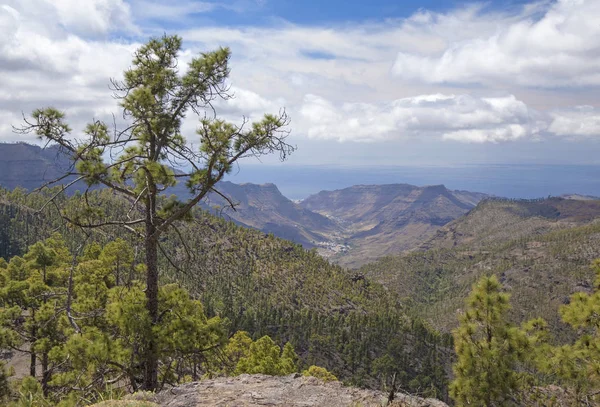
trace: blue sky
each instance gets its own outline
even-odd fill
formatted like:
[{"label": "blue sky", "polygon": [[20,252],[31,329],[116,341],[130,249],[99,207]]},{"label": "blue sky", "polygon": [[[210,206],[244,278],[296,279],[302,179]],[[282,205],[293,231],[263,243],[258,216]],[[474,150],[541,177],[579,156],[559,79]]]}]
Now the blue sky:
[{"label": "blue sky", "polygon": [[[358,1],[331,0],[327,1],[311,0],[282,0],[272,1],[241,0],[235,1],[195,2],[214,5],[210,10],[189,14],[194,17],[185,23],[190,24],[201,22],[219,25],[242,26],[270,25],[285,22],[306,25],[343,24],[355,22],[360,23],[367,21],[377,22],[382,20],[407,18],[419,10],[429,10],[443,12],[481,2],[472,1],[412,0],[397,1],[384,0]],[[515,0],[499,1],[485,1],[485,5],[488,10],[511,10],[528,2],[523,0]],[[180,24],[167,21],[163,21],[163,26],[175,29],[181,28]],[[160,22],[160,17],[155,19]]]},{"label": "blue sky", "polygon": [[271,24],[273,19],[281,19],[291,23],[312,25],[326,23],[362,22],[366,20],[378,20],[407,17],[420,8],[435,9],[448,9],[452,2],[445,2],[432,0],[416,1],[395,1],[375,0],[367,2],[363,1],[349,1],[335,0],[329,1],[307,0],[303,1],[282,0],[259,2],[257,7],[255,2],[238,3],[243,12],[231,13],[223,9],[218,9],[207,15],[213,18],[217,23],[239,25]]},{"label": "blue sky", "polygon": [[[0,0],[0,27],[4,34],[0,41],[0,141],[14,141],[19,138],[9,130],[21,120],[21,114],[49,104],[65,111],[74,129],[82,129],[91,118],[110,118],[119,112],[107,89],[108,78],[117,77],[128,67],[134,50],[149,37],[173,32],[184,37],[183,65],[200,52],[227,45],[232,51],[230,83],[236,99],[216,105],[219,115],[238,123],[244,115],[252,120],[285,107],[292,119],[290,141],[299,148],[290,160],[293,165],[404,165],[512,163],[531,164],[600,163],[600,24],[599,0],[487,1],[350,1],[230,0],[219,2],[187,0]],[[184,124],[184,132],[192,142],[197,119],[190,116]]]}]

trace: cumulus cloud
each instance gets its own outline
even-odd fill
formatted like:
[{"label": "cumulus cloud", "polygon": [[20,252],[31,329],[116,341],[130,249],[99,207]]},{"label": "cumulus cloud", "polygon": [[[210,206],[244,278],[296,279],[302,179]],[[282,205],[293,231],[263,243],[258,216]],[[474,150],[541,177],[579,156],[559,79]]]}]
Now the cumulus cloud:
[{"label": "cumulus cloud", "polygon": [[277,113],[281,108],[285,106],[285,100],[281,99],[274,100],[270,100],[252,91],[234,86],[232,86],[230,92],[233,97],[220,105],[229,113],[240,115],[248,115],[252,116],[261,115],[265,113]]},{"label": "cumulus cloud", "polygon": [[400,139],[414,137],[441,137],[450,140],[479,143],[486,142],[499,142],[537,136],[547,126],[538,113],[531,110],[524,103],[513,96],[490,98],[477,98],[467,95],[455,95],[433,94],[400,99],[380,105],[361,103],[345,103],[337,106],[321,97],[308,94],[300,111],[308,126],[307,131],[309,137],[345,141],[376,141]]},{"label": "cumulus cloud", "polygon": [[[392,71],[397,77],[431,83],[480,84],[515,83],[525,86],[553,87],[600,85],[600,2],[596,0],[559,0],[552,3],[540,3],[537,9],[533,6],[524,7],[519,14],[506,16],[476,12],[466,18],[465,25],[473,27],[472,20],[482,20],[490,23],[490,28],[470,32],[465,36],[450,35],[444,49],[440,52],[427,54],[402,50],[398,54]],[[449,16],[428,14],[426,20],[411,24],[422,31],[434,30]]]},{"label": "cumulus cloud", "polygon": [[43,0],[55,9],[60,24],[70,31],[76,34],[91,35],[105,34],[114,30],[133,29],[133,24],[131,21],[131,14],[129,5],[123,0]]},{"label": "cumulus cloud", "polygon": [[552,121],[549,127],[549,131],[554,134],[559,136],[574,137],[600,137],[600,111],[591,106],[580,106],[571,110],[552,112]]},{"label": "cumulus cloud", "polygon": [[[529,4],[509,12],[490,11],[483,5],[471,5],[440,13],[422,10],[407,18],[374,23],[316,27],[281,22],[270,26],[239,27],[205,26],[180,30],[186,48],[182,55],[182,67],[194,54],[224,45],[232,47],[232,90],[236,97],[215,107],[226,119],[257,118],[265,112],[276,113],[285,106],[293,119],[293,137],[347,141],[383,141],[427,137],[431,139],[477,143],[534,139],[551,135],[563,137],[600,137],[600,111],[591,107],[572,108],[569,104],[596,104],[597,98],[577,99],[585,91],[570,92],[569,86],[600,85],[600,2],[588,0],[561,0]],[[149,33],[162,24],[193,20],[197,14],[234,4],[208,1],[180,0],[167,8],[158,0],[91,0],[84,2],[72,0],[5,0],[0,7],[0,26],[4,27],[0,43],[0,138],[15,139],[6,129],[21,120],[21,112],[27,113],[37,107],[51,105],[66,110],[76,130],[92,118],[108,118],[119,110],[108,89],[108,78],[119,76],[129,65],[137,43],[117,38],[121,32]],[[185,130],[192,132],[196,123],[185,122]],[[483,86],[464,88],[465,84],[475,83]],[[549,88],[545,93],[531,85]]]}]

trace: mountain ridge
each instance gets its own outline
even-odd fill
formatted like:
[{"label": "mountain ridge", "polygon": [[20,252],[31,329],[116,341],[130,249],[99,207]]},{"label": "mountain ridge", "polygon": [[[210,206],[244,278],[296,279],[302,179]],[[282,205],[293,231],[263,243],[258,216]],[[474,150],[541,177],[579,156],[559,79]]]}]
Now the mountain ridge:
[{"label": "mountain ridge", "polygon": [[[306,248],[317,248],[320,254],[344,266],[357,267],[381,256],[414,249],[434,234],[442,226],[466,213],[487,195],[465,191],[451,191],[441,184],[422,187],[406,184],[360,185],[332,191],[322,191],[299,202],[294,202],[283,195],[274,183],[266,183],[261,185],[250,183],[236,184],[229,181],[221,181],[218,186],[219,190],[236,205],[236,209],[229,209],[229,202],[217,193],[210,193],[200,206],[240,225],[257,229],[301,244]],[[46,148],[24,143],[11,144],[0,144],[0,186],[10,189],[20,186],[32,190],[63,175],[71,163],[54,145]],[[181,183],[165,192],[184,198],[189,197],[189,192]],[[85,183],[79,182],[70,187],[70,191],[86,188]],[[75,175],[64,179],[67,183],[75,180]]]},{"label": "mountain ridge", "polygon": [[442,226],[466,213],[487,194],[448,190],[444,185],[435,185],[420,187],[407,184],[386,184],[382,185],[359,185],[332,191],[322,191],[300,202],[300,206],[336,220],[346,227],[344,240],[352,249],[342,256],[333,256],[333,260],[347,266],[356,267],[382,256],[394,253],[413,250],[423,241],[432,236]]},{"label": "mountain ridge", "polygon": [[517,323],[537,317],[547,318],[550,327],[559,337],[568,338],[572,333],[560,320],[558,310],[560,305],[568,303],[571,294],[581,291],[589,293],[594,285],[594,274],[590,266],[593,260],[600,257],[600,200],[556,198],[534,200],[486,199],[466,215],[457,219],[438,230],[435,235],[413,252],[382,258],[361,268],[358,273],[374,279],[406,299],[416,314],[427,320],[436,328],[447,332],[456,327],[457,318],[473,283],[483,276],[496,275],[512,298],[513,310],[511,317]]}]

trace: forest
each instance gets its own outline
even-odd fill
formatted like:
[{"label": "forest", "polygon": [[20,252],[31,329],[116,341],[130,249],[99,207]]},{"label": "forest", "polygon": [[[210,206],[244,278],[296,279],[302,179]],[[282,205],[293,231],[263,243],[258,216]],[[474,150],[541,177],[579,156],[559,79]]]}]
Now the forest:
[{"label": "forest", "polygon": [[[183,74],[178,67],[182,38],[164,35],[138,48],[123,80],[112,80],[111,87],[128,124],[123,130],[98,120],[89,123],[80,137],[74,137],[64,112],[54,108],[36,109],[16,131],[37,136],[45,143],[56,145],[72,162],[64,177],[34,192],[0,190],[0,347],[6,359],[20,357],[21,366],[0,369],[0,396],[8,406],[70,406],[87,405],[141,391],[154,392],[205,378],[253,373],[280,375],[298,373],[388,392],[408,392],[462,406],[560,405],[597,405],[600,391],[600,262],[593,263],[592,271],[599,275],[592,291],[574,293],[553,310],[551,324],[542,319],[511,315],[510,296],[500,282],[509,270],[506,250],[531,249],[526,237],[495,243],[472,254],[440,249],[398,258],[388,258],[355,272],[332,264],[311,250],[253,229],[244,229],[196,207],[210,193],[220,194],[219,182],[245,158],[276,154],[283,160],[296,149],[286,142],[290,122],[285,110],[252,122],[234,124],[205,113],[214,110],[216,101],[232,97],[228,85],[230,50],[224,47],[192,58]],[[449,308],[445,296],[455,304],[468,296],[459,320],[445,326],[431,316],[436,309]],[[197,148],[192,149],[180,131],[185,114],[198,115]],[[547,235],[550,242],[569,241],[571,237],[596,235],[597,224],[570,231],[558,230]],[[466,270],[467,259],[475,266],[485,259],[500,267],[483,267],[456,283],[457,271]],[[187,199],[167,195],[168,188],[183,183],[190,193]],[[556,258],[568,259],[570,254],[554,246]],[[82,181],[87,187],[74,193],[67,188]],[[542,217],[561,216],[544,208]],[[532,268],[536,260],[522,255]],[[571,327],[561,336],[560,324]],[[564,261],[562,268],[581,263]],[[529,211],[539,202],[530,201]]]},{"label": "forest", "polygon": [[[195,210],[192,218],[178,231],[193,251],[189,259],[179,242],[176,231],[163,240],[165,255],[160,258],[161,279],[160,314],[168,310],[154,329],[160,341],[167,340],[159,360],[159,389],[189,380],[235,372],[240,353],[227,351],[244,338],[257,341],[266,336],[283,350],[289,342],[297,356],[295,371],[304,371],[315,365],[325,369],[347,384],[376,388],[389,387],[395,375],[397,387],[424,395],[447,398],[447,376],[452,345],[451,335],[441,334],[418,318],[410,318],[397,298],[376,282],[356,278],[356,273],[330,264],[312,251],[255,230],[243,228],[200,210]],[[143,387],[142,358],[146,326],[140,315],[144,315],[143,279],[145,271],[140,248],[127,232],[115,227],[111,235],[94,232],[87,235],[65,223],[52,206],[36,216],[32,208],[44,202],[53,191],[29,195],[18,189],[12,192],[2,191],[2,255],[10,261],[3,263],[2,310],[12,309],[4,321],[3,346],[7,352],[29,351],[28,345],[40,341],[46,345],[40,352],[29,353],[30,359],[47,360],[48,365],[39,367],[40,387],[45,373],[46,394],[61,396],[51,401],[69,405],[62,396],[72,393],[72,400],[101,400],[110,380],[120,379],[111,391],[131,391]],[[128,205],[105,189],[89,194],[88,199],[108,212],[120,213]],[[99,354],[90,355],[73,366],[60,357],[70,360],[69,345],[75,353],[97,340]],[[99,362],[106,368],[106,376],[64,378],[84,367],[95,374],[101,371]],[[52,321],[52,341],[46,342],[46,331],[38,328],[46,323],[43,317]],[[67,206],[81,197],[62,196],[60,204]],[[78,348],[73,337],[82,338]]]}]

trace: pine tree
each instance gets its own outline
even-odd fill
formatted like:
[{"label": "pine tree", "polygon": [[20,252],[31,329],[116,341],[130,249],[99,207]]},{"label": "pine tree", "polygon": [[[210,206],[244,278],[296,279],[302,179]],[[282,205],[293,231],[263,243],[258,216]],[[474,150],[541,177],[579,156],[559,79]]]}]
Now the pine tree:
[{"label": "pine tree", "polygon": [[563,321],[579,331],[580,335],[574,343],[553,347],[546,345],[544,349],[545,357],[539,359],[539,365],[543,371],[559,376],[570,389],[574,391],[575,404],[582,405],[597,405],[600,401],[600,258],[591,265],[596,274],[595,289],[592,294],[577,292],[571,296],[570,303],[561,307],[560,312]]},{"label": "pine tree", "polygon": [[515,405],[518,382],[517,366],[526,345],[526,339],[522,333],[506,321],[507,313],[510,308],[508,294],[501,292],[502,287],[496,276],[482,278],[474,287],[466,302],[467,309],[460,319],[460,325],[453,333],[455,341],[455,348],[458,359],[453,367],[455,378],[450,387],[450,393],[458,406],[490,407]]},{"label": "pine tree", "polygon": [[272,339],[268,336],[264,336],[253,343],[251,343],[248,356],[241,358],[236,367],[236,374],[241,374],[246,373],[251,374],[255,374],[259,373],[269,375],[280,375],[279,365],[281,348],[274,343]]},{"label": "pine tree", "polygon": [[279,362],[278,366],[279,374],[285,375],[297,372],[297,363],[298,357],[291,343],[287,342],[284,346]]},{"label": "pine tree", "polygon": [[225,366],[224,371],[229,374],[236,375],[247,373],[248,374],[287,375],[297,371],[297,361],[298,357],[292,345],[288,342],[282,349],[268,336],[264,336],[253,342],[247,332],[243,331],[238,331],[232,337],[223,351],[229,363]]},{"label": "pine tree", "polygon": [[[47,395],[52,372],[49,357],[50,349],[62,340],[63,336],[59,328],[59,315],[64,308],[66,297],[65,287],[69,254],[60,236],[54,236],[31,246],[23,258],[13,257],[3,273],[3,283],[0,287],[0,343],[6,348],[29,354],[30,358],[30,375],[35,377],[38,373],[37,368],[38,362],[41,362],[42,376],[41,384],[43,393]],[[23,347],[29,342],[29,350]]]},{"label": "pine tree", "polygon": [[[72,137],[64,113],[54,108],[36,109],[18,132],[35,133],[46,142],[57,144],[73,160],[73,168],[61,180],[70,175],[77,181],[85,181],[89,187],[99,185],[108,188],[132,204],[130,209],[108,220],[102,208],[88,204],[88,194],[82,194],[77,212],[61,209],[61,216],[70,223],[84,229],[123,227],[140,239],[145,251],[146,280],[145,285],[146,305],[151,325],[159,324],[159,252],[163,253],[161,239],[169,230],[176,229],[179,221],[190,220],[190,210],[210,193],[218,194],[233,206],[232,201],[218,191],[218,184],[241,158],[279,153],[282,160],[294,149],[285,142],[289,120],[284,110],[277,115],[265,115],[262,120],[236,125],[211,117],[216,113],[214,101],[232,99],[228,86],[230,50],[223,48],[194,57],[186,69],[179,69],[178,55],[182,47],[181,37],[165,36],[151,40],[136,51],[131,68],[125,72],[123,81],[112,80],[114,95],[120,102],[124,118],[131,120],[125,129],[111,129],[107,123],[95,121],[87,125],[81,136]],[[148,332],[146,351],[144,389],[155,390],[158,385],[158,359],[160,350],[153,329]],[[181,123],[190,111],[200,117],[196,134],[198,140],[187,140],[182,133]],[[188,200],[167,199],[161,196],[167,189],[178,184],[180,180],[184,181],[190,196]],[[173,166],[187,168],[189,172],[176,174]],[[187,141],[197,145],[193,149]]]},{"label": "pine tree", "polygon": [[[226,341],[225,326],[219,317],[207,318],[200,302],[191,298],[187,291],[173,284],[160,286],[159,291],[159,306],[160,318],[157,324],[152,324],[147,310],[143,284],[138,280],[126,280],[123,285],[115,285],[115,258],[131,261],[131,249],[124,241],[110,243],[103,247],[94,243],[83,250],[84,254],[74,264],[60,236],[56,235],[32,246],[23,257],[14,257],[0,268],[0,349],[6,348],[30,354],[30,376],[26,381],[25,397],[48,399],[48,403],[66,399],[93,400],[114,385],[121,387],[125,382],[131,390],[137,390],[143,382],[145,352],[150,334],[155,338],[159,347],[158,358],[160,384],[178,384],[186,377],[197,377],[211,368],[207,363],[215,350],[224,346]],[[3,373],[0,365],[0,399],[3,391]],[[119,253],[114,252],[118,245]],[[38,368],[41,364],[41,376]]]}]

